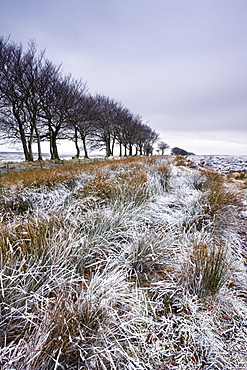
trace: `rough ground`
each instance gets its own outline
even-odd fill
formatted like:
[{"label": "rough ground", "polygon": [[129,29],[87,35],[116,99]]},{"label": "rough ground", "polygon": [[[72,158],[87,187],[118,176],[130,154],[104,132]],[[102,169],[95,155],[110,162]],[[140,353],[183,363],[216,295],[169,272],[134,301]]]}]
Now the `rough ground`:
[{"label": "rough ground", "polygon": [[234,178],[238,181],[245,183],[245,189],[246,199],[243,205],[243,211],[241,215],[239,215],[239,221],[238,232],[240,239],[242,242],[243,253],[246,259],[246,267],[247,265],[247,155],[243,156],[231,156],[227,155],[221,156],[217,155],[211,156],[204,156],[190,156],[190,160],[200,167],[206,167],[214,169],[224,174],[226,174]]},{"label": "rough ground", "polygon": [[[188,156],[189,160],[201,168],[211,168],[225,174],[235,177],[237,181],[245,182],[246,190],[246,201],[243,205],[243,211],[240,217],[239,228],[238,233],[242,242],[243,253],[245,254],[246,262],[247,265],[247,156],[213,155],[196,155],[194,156]],[[28,162],[27,161],[3,163],[0,164],[0,176],[10,172],[19,172],[27,170],[35,171],[35,170],[56,168],[57,167],[68,164],[73,164],[92,162],[104,159],[105,158],[100,158],[86,159],[82,158],[78,159],[62,160],[51,160]]]},{"label": "rough ground", "polygon": [[102,160],[102,158],[97,158],[87,159],[81,158],[79,159],[75,158],[77,159],[64,160],[66,159],[60,160],[49,160],[39,161],[37,160],[32,162],[24,161],[16,162],[0,163],[0,171],[2,175],[8,173],[17,171],[18,172],[28,170],[32,171],[44,169],[49,169],[56,168],[63,165],[68,164],[88,163],[93,162],[100,160]]},{"label": "rough ground", "polygon": [[247,266],[247,206],[245,203],[244,207],[244,211],[243,211],[241,216],[240,217],[240,221],[239,225],[238,234],[242,243],[243,254],[246,260],[246,268]]}]

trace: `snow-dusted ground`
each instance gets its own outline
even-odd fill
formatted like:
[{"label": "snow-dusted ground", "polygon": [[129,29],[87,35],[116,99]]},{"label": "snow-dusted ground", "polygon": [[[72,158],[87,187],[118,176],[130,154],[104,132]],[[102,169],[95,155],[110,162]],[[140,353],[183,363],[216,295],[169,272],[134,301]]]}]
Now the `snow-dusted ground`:
[{"label": "snow-dusted ground", "polygon": [[[189,156],[189,159],[193,162],[201,166],[207,166],[212,167],[221,171],[227,172],[228,171],[247,171],[247,155],[197,155],[193,156]],[[0,152],[0,163],[17,162],[24,161],[24,154],[21,152]],[[62,154],[60,159],[71,159],[71,155],[67,154]],[[44,159],[49,159],[50,155],[46,153],[42,155]],[[34,160],[38,156],[34,153]]]},{"label": "snow-dusted ground", "polygon": [[244,196],[238,182],[227,181],[225,177],[199,169],[208,165],[222,172],[246,170],[246,156],[194,156],[189,158],[199,164],[196,168],[175,165],[174,156],[156,157],[111,162],[83,170],[75,175],[71,169],[60,167],[55,171],[69,171],[57,182],[50,178],[51,172],[45,171],[32,185],[21,183],[4,187],[4,177],[0,204],[1,230],[1,266],[0,277],[1,311],[0,334],[3,344],[0,353],[0,364],[3,370],[70,369],[149,370],[247,370],[247,282],[246,259],[242,252],[242,237],[238,230],[238,222]]},{"label": "snow-dusted ground", "polygon": [[[0,152],[0,163],[19,162],[24,161],[25,159],[24,154],[21,152]],[[71,155],[66,154],[62,155],[64,154],[60,155],[61,159],[71,159]],[[43,159],[45,160],[50,158],[50,154],[46,153],[43,154]],[[34,159],[35,161],[38,157],[36,153],[34,153]]]},{"label": "snow-dusted ground", "polygon": [[247,171],[247,155],[240,155],[242,156],[236,155],[211,155],[213,156],[205,155],[196,155],[194,156],[189,156],[190,160],[200,166],[206,166],[217,169],[218,170],[222,172],[232,172]]}]

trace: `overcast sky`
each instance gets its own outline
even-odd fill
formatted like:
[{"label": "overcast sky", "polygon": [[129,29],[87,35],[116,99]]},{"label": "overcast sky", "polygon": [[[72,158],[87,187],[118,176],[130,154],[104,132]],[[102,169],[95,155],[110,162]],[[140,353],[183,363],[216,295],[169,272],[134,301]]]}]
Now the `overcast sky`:
[{"label": "overcast sky", "polygon": [[121,102],[134,113],[140,114],[145,122],[159,133],[162,139],[172,147],[177,146],[197,154],[247,154],[247,0],[41,0],[1,0],[0,27],[0,34],[17,43],[22,42],[25,48],[29,39],[34,39],[39,50],[46,48],[46,56],[56,64],[62,63],[64,73],[70,73],[76,78],[81,78],[88,84],[90,93],[101,93]]}]

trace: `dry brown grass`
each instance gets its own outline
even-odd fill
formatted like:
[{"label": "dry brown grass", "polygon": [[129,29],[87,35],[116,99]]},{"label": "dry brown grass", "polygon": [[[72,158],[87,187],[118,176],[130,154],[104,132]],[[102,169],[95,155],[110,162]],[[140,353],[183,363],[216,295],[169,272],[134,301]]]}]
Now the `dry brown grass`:
[{"label": "dry brown grass", "polygon": [[210,243],[203,242],[193,243],[189,259],[185,266],[186,276],[184,273],[184,279],[191,293],[196,294],[199,298],[203,298],[209,295],[215,296],[226,281],[229,270],[230,263],[228,259],[227,249],[223,242],[215,242]]},{"label": "dry brown grass", "polygon": [[52,163],[52,165],[44,165],[42,169],[39,164],[35,166],[33,162],[24,162],[21,167],[21,171],[18,170],[18,163],[15,164],[16,168],[12,171],[8,173],[2,173],[1,180],[1,187],[6,188],[12,185],[16,185],[20,183],[25,187],[35,186],[38,187],[43,185],[46,186],[51,187],[59,183],[67,183],[77,177],[82,171],[95,171],[106,166],[109,166],[109,170],[117,169],[121,163],[129,165],[141,160],[137,157],[128,157],[117,160],[106,160],[102,159],[86,160],[80,160],[80,162],[72,160],[67,161],[63,161],[56,163]]},{"label": "dry brown grass", "polygon": [[104,163],[81,163],[83,164],[75,163],[70,163],[66,164],[60,165],[55,168],[43,169],[36,170],[28,169],[19,172],[15,171],[6,174],[2,176],[2,186],[3,188],[7,187],[21,183],[25,187],[34,186],[38,187],[43,185],[46,186],[51,187],[58,183],[67,182],[77,177],[80,172],[84,170],[89,170],[93,167],[101,166]]},{"label": "dry brown grass", "polygon": [[[84,197],[89,196],[95,196],[102,199],[115,201],[116,200],[122,201],[127,200],[133,200],[134,202],[143,201],[149,196],[146,186],[148,181],[146,168],[142,164],[138,164],[131,162],[130,166],[125,164],[125,168],[121,170],[121,166],[117,166],[118,171],[109,174],[109,171],[101,171],[97,168],[96,175],[92,179],[88,179],[85,183],[83,187],[82,194]],[[109,165],[115,169],[115,164]]]},{"label": "dry brown grass", "polygon": [[204,195],[206,197],[205,202],[205,210],[210,217],[220,219],[223,217],[223,223],[228,219],[231,224],[230,220],[239,213],[242,208],[243,202],[243,195],[241,190],[235,189],[237,188],[232,189],[226,177],[218,173],[209,171],[204,171],[203,175],[206,179],[203,185]]},{"label": "dry brown grass", "polygon": [[163,190],[166,191],[169,189],[169,181],[171,177],[171,167],[170,163],[161,162],[156,168],[156,171],[160,177],[160,182]]},{"label": "dry brown grass", "polygon": [[176,166],[182,166],[186,167],[195,168],[195,164],[191,161],[190,160],[187,156],[174,156],[173,159],[173,164]]},{"label": "dry brown grass", "polygon": [[[5,225],[4,223],[0,225],[0,250],[2,267],[4,266],[6,261],[13,260],[20,261],[24,261],[28,263],[32,260],[40,261],[40,259],[47,257],[47,252],[50,248],[49,242],[56,232],[57,233],[63,226],[57,217],[47,219],[40,217],[37,219],[31,219],[31,218],[13,225]],[[22,263],[24,268],[25,264]]]},{"label": "dry brown grass", "polygon": [[81,195],[83,195],[83,197],[91,196],[95,196],[104,199],[110,199],[116,196],[117,190],[117,180],[107,174],[97,173],[92,179],[88,179],[85,183],[82,190]]},{"label": "dry brown grass", "polygon": [[243,208],[244,193],[242,188],[234,186],[227,177],[214,171],[204,170],[200,176],[196,175],[193,180],[193,186],[200,191],[198,198],[193,207],[191,207],[191,214],[193,217],[185,221],[183,226],[185,231],[194,230],[200,231],[205,228],[218,235],[227,233],[231,229],[237,225],[239,215]]}]

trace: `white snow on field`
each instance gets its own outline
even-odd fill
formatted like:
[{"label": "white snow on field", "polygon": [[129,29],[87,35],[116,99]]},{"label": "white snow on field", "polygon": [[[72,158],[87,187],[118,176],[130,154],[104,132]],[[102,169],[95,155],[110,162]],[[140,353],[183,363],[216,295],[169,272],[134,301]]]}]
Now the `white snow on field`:
[{"label": "white snow on field", "polygon": [[[0,163],[23,162],[25,160],[24,153],[20,152],[0,152]],[[61,159],[71,159],[71,155],[66,154],[64,155],[60,155]],[[46,153],[45,153],[42,155],[44,160],[46,160],[50,158],[50,154]],[[34,160],[37,160],[38,158],[38,157],[37,153],[34,153]]]},{"label": "white snow on field", "polygon": [[232,155],[214,155],[210,156],[206,155],[197,155],[195,156],[190,156],[189,159],[200,166],[206,166],[214,168],[222,172],[232,172],[247,171],[247,155],[236,156]]}]

